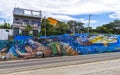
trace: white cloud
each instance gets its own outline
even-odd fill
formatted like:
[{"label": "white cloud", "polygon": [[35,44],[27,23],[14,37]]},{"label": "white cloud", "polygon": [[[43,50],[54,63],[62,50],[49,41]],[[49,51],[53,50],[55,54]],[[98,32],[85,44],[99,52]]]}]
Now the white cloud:
[{"label": "white cloud", "polygon": [[116,12],[112,14],[109,15],[109,18],[113,18],[118,19],[120,18],[120,11],[119,11],[117,12]]},{"label": "white cloud", "polygon": [[[120,4],[119,0],[0,0],[0,17],[3,18],[4,18],[10,21],[11,23],[12,21],[12,13],[14,7],[16,7],[14,6],[28,9],[41,10],[42,10],[43,15],[48,16],[50,16],[56,18],[60,20],[78,20],[67,15],[72,15],[89,14],[96,14],[106,12],[118,12],[119,10]],[[95,23],[94,19],[92,22],[91,20],[91,23]],[[109,16],[112,17],[114,16]],[[83,21],[85,22],[84,19]],[[118,14],[117,16],[119,16]]]},{"label": "white cloud", "polygon": [[[82,19],[77,19],[77,21],[84,23],[84,27],[88,27],[88,21],[89,23],[88,19],[86,19],[80,18]],[[94,24],[98,22],[96,20],[92,20],[91,18],[90,23],[90,27],[95,28],[98,26],[94,25]]]},{"label": "white cloud", "polygon": [[52,16],[54,18],[55,18],[61,21],[72,20],[76,20],[76,19],[66,15],[49,15]]},{"label": "white cloud", "polygon": [[[77,20],[86,24],[88,23],[88,20],[81,18],[83,19],[77,19]],[[96,23],[98,21],[94,20],[90,20],[90,23]]]}]

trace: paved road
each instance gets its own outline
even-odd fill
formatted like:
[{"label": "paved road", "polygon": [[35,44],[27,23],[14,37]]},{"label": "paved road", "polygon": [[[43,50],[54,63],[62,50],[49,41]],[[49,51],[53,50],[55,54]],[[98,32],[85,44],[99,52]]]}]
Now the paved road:
[{"label": "paved road", "polygon": [[16,71],[31,70],[35,69],[48,68],[53,67],[64,66],[74,64],[82,64],[86,63],[95,62],[109,60],[119,59],[120,57],[120,52],[116,52],[114,53],[108,53],[96,54],[84,55],[74,56],[70,56],[54,57],[46,58],[34,59],[28,60],[16,61],[4,62],[0,62],[0,73],[8,73]]},{"label": "paved road", "polygon": [[28,71],[19,72],[7,74],[8,75],[120,75],[120,59],[116,59],[118,60],[112,60],[104,61],[89,63],[84,64],[72,65],[68,66],[56,67],[52,68],[40,69]]}]

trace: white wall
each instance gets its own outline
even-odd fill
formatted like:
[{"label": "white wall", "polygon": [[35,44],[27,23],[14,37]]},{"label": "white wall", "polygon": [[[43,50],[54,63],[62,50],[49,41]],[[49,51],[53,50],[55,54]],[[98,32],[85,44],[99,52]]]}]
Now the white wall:
[{"label": "white wall", "polygon": [[[11,36],[13,35],[13,30],[12,29],[0,29],[0,40],[8,40],[8,35],[12,35]],[[9,32],[6,31],[8,30]]]}]

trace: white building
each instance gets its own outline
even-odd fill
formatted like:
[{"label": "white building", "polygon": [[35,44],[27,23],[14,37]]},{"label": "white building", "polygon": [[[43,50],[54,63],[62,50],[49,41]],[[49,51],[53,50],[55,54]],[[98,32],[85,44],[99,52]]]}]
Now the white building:
[{"label": "white building", "polygon": [[0,40],[8,40],[9,36],[13,36],[13,30],[11,29],[0,29]]},{"label": "white building", "polygon": [[21,32],[22,35],[26,35],[27,34],[25,30],[25,27],[29,25],[30,27],[31,25],[32,29],[33,36],[37,36],[41,28],[41,20],[42,14],[41,16],[41,11],[32,10],[19,8],[14,8],[13,15],[13,26],[12,24],[13,31],[13,35],[16,36],[20,34]]}]

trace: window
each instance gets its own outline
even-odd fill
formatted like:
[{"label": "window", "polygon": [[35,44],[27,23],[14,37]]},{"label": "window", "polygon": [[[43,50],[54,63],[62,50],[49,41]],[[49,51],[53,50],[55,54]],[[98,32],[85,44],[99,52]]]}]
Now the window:
[{"label": "window", "polygon": [[32,20],[32,23],[30,24],[34,25],[38,25],[38,24],[36,20]]},{"label": "window", "polygon": [[16,21],[20,20],[18,19],[20,18],[15,18]]},{"label": "window", "polygon": [[22,20],[24,21],[24,24],[29,25],[30,25],[29,22],[29,20],[27,19]]},{"label": "window", "polygon": [[15,18],[14,21],[14,23],[18,24],[22,24],[21,20],[19,18]]},{"label": "window", "polygon": [[38,21],[38,26],[40,26],[40,21]]}]

